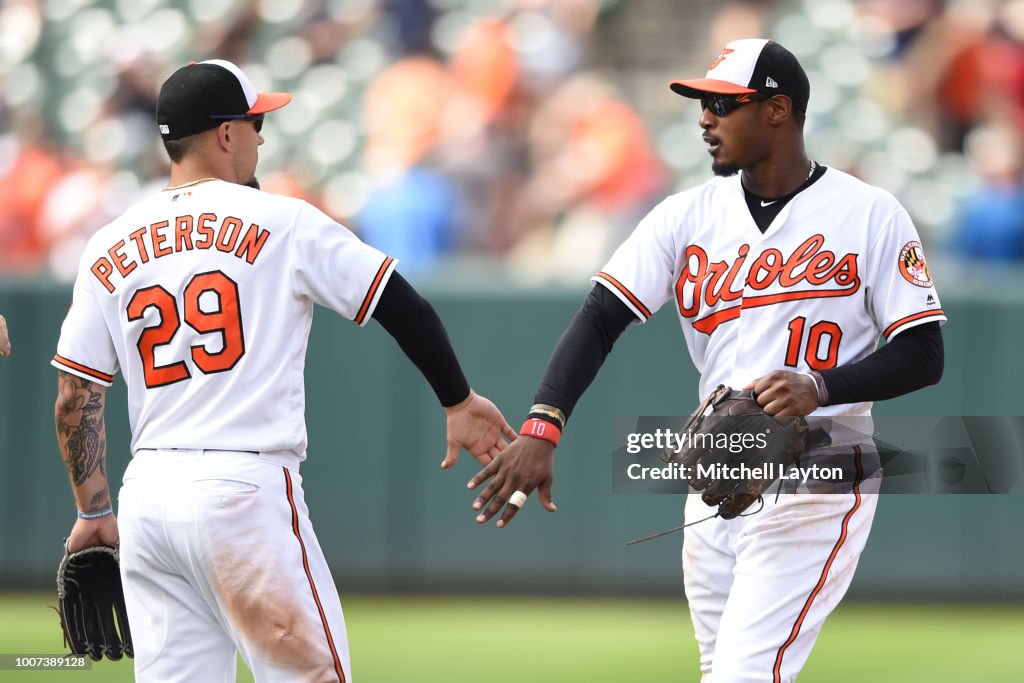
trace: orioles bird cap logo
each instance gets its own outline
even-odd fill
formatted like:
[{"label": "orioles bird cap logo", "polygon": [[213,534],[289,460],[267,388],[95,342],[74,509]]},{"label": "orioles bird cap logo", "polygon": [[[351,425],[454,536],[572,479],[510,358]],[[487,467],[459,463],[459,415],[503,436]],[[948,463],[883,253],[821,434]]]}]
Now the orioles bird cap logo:
[{"label": "orioles bird cap logo", "polygon": [[725,48],[712,62],[709,67],[709,71],[714,69],[729,55],[736,51],[731,48]]}]

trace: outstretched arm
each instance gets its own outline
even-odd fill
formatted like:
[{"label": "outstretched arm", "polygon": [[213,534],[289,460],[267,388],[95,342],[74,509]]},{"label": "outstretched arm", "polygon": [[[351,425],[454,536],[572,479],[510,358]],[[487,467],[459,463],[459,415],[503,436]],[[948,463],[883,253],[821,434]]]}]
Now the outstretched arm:
[{"label": "outstretched arm", "polygon": [[118,541],[117,525],[113,512],[106,471],[106,439],[104,417],[106,387],[63,371],[58,371],[58,392],[55,407],[55,423],[58,446],[69,477],[79,516],[67,541],[67,551],[72,552],[85,548],[101,545],[115,546]]},{"label": "outstretched arm", "polygon": [[398,272],[392,274],[372,315],[396,341],[402,350],[420,371],[431,386],[447,415],[447,451],[441,467],[448,468],[454,465],[459,457],[460,449],[464,448],[484,466],[507,446],[502,436],[512,439],[517,435],[493,403],[472,391],[461,368],[445,328],[433,308]]},{"label": "outstretched arm", "polygon": [[0,315],[0,357],[7,357],[11,351],[11,347],[8,330],[7,323],[4,316]]},{"label": "outstretched arm", "polygon": [[[517,490],[529,495],[536,488],[542,505],[551,512],[557,511],[551,496],[553,477],[553,453],[564,424],[579,399],[592,382],[619,336],[636,318],[632,311],[603,286],[598,285],[593,288],[583,305],[555,347],[521,436],[480,472],[469,481],[468,486],[471,490],[488,479],[492,479],[472,504],[478,512],[477,521],[483,523],[495,515]],[[498,528],[507,525],[519,510],[519,506],[508,504],[497,523]],[[540,432],[540,437],[528,435]]]}]

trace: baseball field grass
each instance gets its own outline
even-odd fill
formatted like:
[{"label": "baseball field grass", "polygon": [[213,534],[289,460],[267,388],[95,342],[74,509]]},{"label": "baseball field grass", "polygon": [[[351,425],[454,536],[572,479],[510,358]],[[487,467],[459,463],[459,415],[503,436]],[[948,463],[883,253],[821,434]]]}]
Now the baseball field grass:
[{"label": "baseball field grass", "polygon": [[[685,683],[698,681],[697,653],[685,605],[679,597],[665,600],[354,596],[344,600],[353,657],[354,677],[358,683],[523,683],[585,682],[590,683]],[[851,604],[841,607],[826,626],[800,679],[801,683],[959,683],[1024,681],[1024,606],[1004,607]],[[56,615],[48,608],[54,597],[43,593],[0,593],[0,653],[50,654],[62,651]],[[0,671],[0,681],[131,682],[131,663],[104,661],[87,671]],[[241,667],[239,681],[253,680]]]}]

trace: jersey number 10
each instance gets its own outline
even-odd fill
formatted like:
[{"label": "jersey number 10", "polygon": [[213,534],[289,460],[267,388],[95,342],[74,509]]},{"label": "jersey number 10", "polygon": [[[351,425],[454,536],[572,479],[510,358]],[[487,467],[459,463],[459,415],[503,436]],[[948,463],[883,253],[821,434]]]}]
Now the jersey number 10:
[{"label": "jersey number 10", "polygon": [[[183,292],[184,321],[199,334],[221,333],[224,348],[211,354],[203,344],[191,346],[191,357],[196,367],[205,374],[223,372],[233,368],[245,352],[237,284],[221,271],[212,271],[194,275]],[[144,328],[137,343],[143,367],[146,386],[152,388],[169,385],[192,377],[190,371],[183,360],[160,366],[156,365],[154,351],[156,347],[169,344],[182,326],[176,298],[160,285],[138,289],[129,301],[126,312],[129,322],[142,319],[147,309],[155,306],[161,318],[157,324]],[[209,313],[200,308],[200,297],[207,292],[214,293],[219,303],[218,310]]]},{"label": "jersey number 10", "polygon": [[[807,366],[814,370],[822,370],[836,367],[838,360],[838,350],[842,335],[842,331],[837,323],[830,321],[821,321],[809,327],[804,358]],[[790,321],[788,328],[790,332],[785,361],[786,366],[793,367],[798,367],[801,347],[803,346],[806,321],[805,317],[800,316]],[[828,339],[823,358],[821,349],[823,338]]]}]

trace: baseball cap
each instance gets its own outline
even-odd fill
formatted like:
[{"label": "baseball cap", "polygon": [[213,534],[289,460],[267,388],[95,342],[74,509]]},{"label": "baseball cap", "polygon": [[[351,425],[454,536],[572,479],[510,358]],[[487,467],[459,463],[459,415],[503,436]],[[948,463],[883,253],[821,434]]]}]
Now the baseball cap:
[{"label": "baseball cap", "polygon": [[808,77],[794,55],[778,43],[765,39],[741,39],[729,43],[711,64],[704,78],[674,81],[670,85],[671,89],[681,96],[698,99],[709,93],[734,95],[760,93],[767,95],[786,95],[792,100],[794,108],[806,112],[810,88]]},{"label": "baseball cap", "polygon": [[166,140],[175,140],[213,128],[226,120],[247,118],[278,109],[288,104],[293,97],[287,93],[258,93],[253,85],[237,65],[225,60],[214,59],[201,62],[192,62],[174,72],[162,85],[158,98],[156,110],[157,121],[162,138]]}]

